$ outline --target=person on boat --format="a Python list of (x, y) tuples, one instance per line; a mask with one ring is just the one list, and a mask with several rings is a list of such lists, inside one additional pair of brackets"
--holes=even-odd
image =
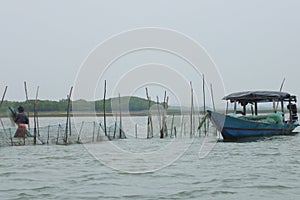
[(21, 106), (18, 107), (18, 113), (15, 115), (14, 120), (16, 124), (17, 122), (18, 127), (14, 136), (15, 137), (24, 137), (22, 138), (26, 137), (27, 133), (26, 125), (29, 124), (29, 120), (25, 113), (24, 112), (24, 108)]

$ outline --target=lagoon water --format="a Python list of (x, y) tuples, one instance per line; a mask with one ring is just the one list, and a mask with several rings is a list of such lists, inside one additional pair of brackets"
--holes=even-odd
[[(237, 143), (216, 142), (215, 137), (205, 141), (204, 137), (192, 139), (183, 137), (175, 139), (166, 138), (162, 140), (156, 137), (149, 140), (142, 138), (128, 137), (127, 139), (88, 144), (57, 145), (16, 146), (0, 147), (0, 199), (7, 199), (270, 199), (274, 200), (285, 199), (300, 199), (300, 134), (292, 136), (278, 136), (251, 142)], [(121, 149), (124, 154), (120, 154), (110, 151), (113, 146)], [(132, 152), (145, 156), (132, 158)], [(150, 157), (154, 152), (159, 152), (157, 159)], [(203, 153), (205, 145), (209, 151)], [(57, 118), (53, 121), (63, 119)], [(164, 152), (167, 156), (163, 156)]]

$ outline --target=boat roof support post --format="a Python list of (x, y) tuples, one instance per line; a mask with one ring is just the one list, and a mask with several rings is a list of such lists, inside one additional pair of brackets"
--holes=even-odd
[(257, 102), (255, 102), (254, 105), (255, 115), (259, 114), (258, 113), (258, 108), (257, 110), (258, 106), (257, 108)]
[(235, 99), (234, 104), (234, 114), (236, 114), (237, 108), (237, 104), (236, 106), (237, 102)]
[(282, 99), (281, 101), (281, 109), (283, 121), (284, 123), (285, 119), (284, 107), (284, 103)]
[(289, 105), (288, 103), (289, 109), (288, 107), (289, 111), (289, 122), (292, 123), (292, 115), (291, 102), (291, 96), (289, 99)]
[(226, 109), (225, 114), (229, 113), (228, 112), (228, 109), (229, 103), (230, 102), (226, 101)]

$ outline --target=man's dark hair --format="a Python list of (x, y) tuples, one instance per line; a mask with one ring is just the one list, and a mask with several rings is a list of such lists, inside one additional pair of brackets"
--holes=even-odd
[(21, 112), (19, 113), (24, 112), (24, 108), (21, 106), (18, 107), (18, 112)]

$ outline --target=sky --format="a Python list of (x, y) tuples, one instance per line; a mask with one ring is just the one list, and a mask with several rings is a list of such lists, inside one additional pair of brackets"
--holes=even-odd
[[(207, 80), (207, 86), (214, 81), (220, 84), (220, 88), (216, 89), (215, 96), (218, 100), (225, 94), (233, 92), (248, 90), (279, 90), (282, 80), (286, 79), (283, 90), (299, 96), (300, 92), (300, 61), (299, 57), (300, 49), (300, 1), (294, 0), (250, 0), (191, 0), (187, 1), (165, 0), (124, 0), (53, 0), (49, 1), (29, 0), (0, 0), (0, 94), (8, 86), (6, 100), (25, 100), (24, 83), (26, 80), (29, 98), (33, 99), (39, 85), (39, 99), (45, 99), (58, 100), (66, 98), (71, 87), (77, 84), (83, 68), (97, 48), (103, 48), (103, 43), (127, 31), (153, 27), (174, 32), (186, 36), (200, 45), (208, 55), (202, 57), (212, 64), (218, 72), (215, 79), (209, 76), (211, 80)], [(195, 88), (195, 95), (201, 102), (201, 77), (189, 70), (190, 66), (169, 53), (147, 50), (125, 56), (113, 63), (114, 71), (104, 78), (97, 74), (98, 79), (95, 85), (89, 85), (88, 79), (84, 85), (87, 91), (91, 88), (96, 99), (102, 98), (103, 88), (103, 79), (107, 79), (108, 89), (115, 91), (109, 95), (115, 96), (121, 90), (124, 95), (132, 94), (145, 97), (144, 83), (138, 82), (128, 94), (119, 88), (125, 84), (120, 81), (122, 76), (129, 83), (137, 77), (146, 80), (156, 77), (161, 79), (165, 77), (172, 76), (169, 82), (185, 85), (184, 89), (179, 87), (173, 90), (165, 83), (166, 88), (159, 89), (159, 84), (152, 83), (150, 91), (153, 100), (157, 96), (163, 99), (163, 90), (167, 89), (170, 94), (170, 101), (176, 104), (185, 96), (184, 104), (188, 104), (189, 83), (180, 83), (180, 75), (184, 74), (184, 80), (191, 80)], [(156, 76), (157, 71), (165, 69), (166, 63), (170, 66), (182, 66), (176, 76), (167, 70), (165, 76)], [(134, 71), (136, 75), (131, 80), (123, 74), (114, 73), (119, 71), (121, 65), (124, 74), (137, 66), (144, 66)], [(152, 72), (146, 74), (148, 63), (154, 63)], [(110, 49), (112, 53), (122, 48), (116, 44), (114, 49)], [(180, 47), (180, 43), (176, 40), (172, 43)], [(179, 91), (185, 91), (183, 95), (178, 95)], [(104, 55), (98, 54), (99, 61)], [(134, 38), (131, 43), (137, 43)]]

